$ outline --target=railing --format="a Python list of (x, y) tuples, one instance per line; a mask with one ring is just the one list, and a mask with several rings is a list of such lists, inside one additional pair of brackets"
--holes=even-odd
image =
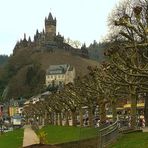
[(118, 123), (120, 131), (123, 132), (130, 130), (140, 130), (142, 126), (142, 123), (140, 123), (139, 119), (135, 119), (138, 121), (136, 121), (136, 125), (133, 129), (131, 126), (130, 122), (131, 122), (130, 118), (127, 118), (127, 116), (122, 115), (124, 116), (118, 116)]
[(102, 148), (109, 144), (116, 139), (119, 135), (119, 131), (118, 120), (116, 122), (109, 126), (100, 130), (100, 141), (99, 148)]

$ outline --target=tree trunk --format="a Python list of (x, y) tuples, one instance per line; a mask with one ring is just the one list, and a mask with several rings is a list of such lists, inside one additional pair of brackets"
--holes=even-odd
[(68, 111), (65, 111), (65, 125), (68, 126), (69, 126), (69, 122), (68, 115)]
[(49, 124), (49, 120), (50, 116), (48, 112), (47, 114), (47, 118), (46, 122), (47, 126)]
[(83, 110), (84, 109), (80, 108), (79, 112), (80, 120), (79, 118), (80, 122), (80, 127), (84, 126), (83, 125)]
[(72, 122), (72, 126), (76, 126), (77, 122), (76, 124), (76, 110), (72, 110), (71, 112)]
[(40, 126), (40, 116), (38, 114), (38, 123)]
[(145, 122), (145, 126), (148, 126), (148, 93), (146, 93), (145, 100), (144, 114)]
[(46, 118), (48, 118), (47, 111), (45, 111), (44, 117), (45, 121), (45, 125), (49, 124), (48, 123), (48, 119)]
[(102, 125), (106, 123), (106, 114), (105, 103), (102, 103), (100, 106), (100, 124)]
[(57, 125), (57, 117), (55, 112), (54, 111), (53, 116), (54, 125)]
[(117, 118), (117, 114), (116, 105), (116, 101), (112, 101), (112, 112), (113, 118), (113, 122), (115, 122)]
[(60, 112), (59, 115), (59, 125), (62, 126), (62, 116)]
[(50, 114), (50, 120), (52, 125), (54, 125), (54, 113), (52, 111)]
[(43, 118), (40, 114), (39, 120), (40, 118), (40, 124), (41, 126), (43, 122)]
[(55, 113), (55, 125), (58, 125), (58, 113)]
[(88, 116), (89, 120), (89, 126), (92, 127), (93, 125), (93, 108), (91, 107), (88, 108), (88, 112), (89, 118)]
[(137, 89), (135, 87), (131, 86), (130, 87), (130, 92), (131, 106), (131, 128), (136, 128), (136, 119), (137, 105), (137, 97), (135, 89)]

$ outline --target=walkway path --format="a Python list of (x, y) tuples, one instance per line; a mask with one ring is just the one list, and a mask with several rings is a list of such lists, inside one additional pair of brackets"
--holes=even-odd
[(32, 130), (30, 125), (26, 125), (24, 128), (24, 136), (23, 143), (23, 147), (35, 144), (38, 144), (39, 143), (39, 139), (34, 131)]
[(145, 127), (143, 128), (142, 129), (143, 132), (148, 132), (148, 127)]

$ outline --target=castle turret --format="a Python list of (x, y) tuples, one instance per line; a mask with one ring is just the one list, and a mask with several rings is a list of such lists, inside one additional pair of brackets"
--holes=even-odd
[(45, 32), (44, 29), (43, 29), (42, 33), (44, 36)]
[(26, 40), (26, 33), (24, 33), (24, 40)]
[(38, 28), (36, 31), (36, 35), (40, 34), (39, 33)]
[(84, 43), (81, 48), (81, 56), (87, 58), (89, 57), (87, 48), (85, 43)]
[(29, 35), (28, 42), (31, 43), (31, 37)]
[(50, 12), (48, 18), (45, 18), (45, 31), (47, 39), (52, 40), (53, 40), (56, 35), (56, 17), (54, 20), (51, 13)]
[(26, 33), (24, 33), (24, 38), (21, 43), (20, 41), (21, 44), (21, 48), (22, 46), (23, 48), (28, 46), (28, 42), (26, 38)]

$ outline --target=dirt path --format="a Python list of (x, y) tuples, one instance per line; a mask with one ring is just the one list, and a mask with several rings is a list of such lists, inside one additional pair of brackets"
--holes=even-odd
[(39, 143), (39, 139), (36, 134), (31, 128), (30, 125), (26, 125), (24, 128), (24, 136), (23, 143), (23, 147), (35, 144), (38, 144)]

